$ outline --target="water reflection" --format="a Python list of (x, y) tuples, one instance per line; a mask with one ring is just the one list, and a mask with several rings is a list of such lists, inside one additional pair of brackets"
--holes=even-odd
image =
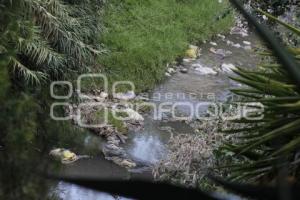
[(157, 162), (163, 157), (165, 150), (164, 144), (162, 142), (158, 135), (146, 134), (144, 133), (139, 135), (133, 139), (131, 148), (129, 150), (129, 154), (133, 157), (141, 161), (146, 162), (153, 164)]
[(114, 196), (109, 194), (95, 191), (89, 189), (83, 188), (79, 186), (62, 182), (60, 182), (57, 187), (59, 198), (66, 200), (117, 200), (115, 199), (122, 200), (131, 200), (127, 198)]

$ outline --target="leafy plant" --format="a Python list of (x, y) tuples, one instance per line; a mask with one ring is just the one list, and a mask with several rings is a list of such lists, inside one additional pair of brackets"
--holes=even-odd
[[(242, 124), (243, 128), (235, 128), (224, 131), (228, 134), (234, 134), (235, 141), (224, 145), (224, 148), (233, 152), (244, 159), (242, 161), (229, 167), (232, 179), (244, 181), (253, 181), (276, 178), (281, 170), (286, 170), (289, 175), (294, 177), (298, 177), (298, 172), (299, 160), (298, 155), (300, 147), (300, 93), (299, 95), (300, 65), (299, 60), (300, 56), (300, 52), (299, 48), (288, 47), (288, 52), (283, 49), (269, 33), (250, 17), (242, 7), (238, 7), (245, 15), (249, 21), (254, 23), (258, 31), (265, 40), (268, 46), (272, 50), (266, 50), (260, 53), (265, 61), (255, 69), (251, 70), (240, 67), (233, 71), (238, 75), (230, 78), (246, 86), (247, 87), (231, 90), (236, 94), (244, 97), (242, 103), (258, 102), (264, 105), (264, 119), (260, 121), (242, 119), (238, 120), (232, 121), (234, 128), (234, 124)], [(276, 21), (300, 37), (299, 29), (287, 24), (268, 14), (260, 10), (258, 11), (266, 15), (271, 19)], [(256, 112), (253, 116), (261, 114)]]
[[(54, 0), (48, 0), (44, 1), (38, 0), (26, 0), (18, 2), (19, 5), (13, 1), (0, 1), (1, 10), (17, 7), (20, 9), (20, 13), (10, 13), (15, 15), (16, 23), (13, 25), (19, 29), (19, 34), (10, 39), (9, 44), (14, 46), (15, 55), (10, 55), (9, 58), (10, 71), (14, 74), (17, 79), (23, 79), (27, 83), (39, 83), (45, 79), (62, 78), (69, 73), (75, 70), (79, 71), (83, 71), (94, 65), (96, 56), (100, 53), (98, 42), (94, 35), (95, 31), (100, 32), (101, 28), (99, 21), (99, 15), (97, 9), (101, 5), (101, 1), (95, 0), (74, 2), (70, 1)], [(0, 47), (2, 53), (6, 53), (10, 50), (4, 45)], [(6, 37), (5, 33), (0, 37)]]
[[(82, 145), (85, 135), (70, 123), (53, 121), (49, 116), (52, 100), (49, 93), (49, 82), (58, 78), (71, 77), (74, 72), (85, 70), (89, 66), (94, 55), (94, 43), (97, 39), (92, 34), (86, 32), (97, 25), (96, 20), (90, 21), (96, 15), (86, 15), (92, 12), (93, 6), (90, 1), (72, 1), (46, 0), (15, 0), (11, 1), (0, 0), (0, 119), (0, 170), (0, 199), (49, 199), (48, 192), (49, 184), (41, 177), (37, 176), (38, 170), (46, 170), (51, 167), (47, 159), (49, 149), (56, 145), (68, 148)], [(77, 20), (82, 24), (76, 24), (73, 20)], [(64, 113), (60, 110), (59, 114)], [(44, 84), (36, 84), (44, 82)]]

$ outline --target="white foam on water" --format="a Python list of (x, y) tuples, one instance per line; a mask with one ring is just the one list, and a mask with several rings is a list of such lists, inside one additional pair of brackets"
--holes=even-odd
[(129, 150), (129, 154), (135, 158), (145, 162), (154, 163), (158, 162), (162, 157), (165, 151), (165, 149), (164, 145), (158, 136), (148, 134), (144, 134), (134, 138), (132, 146)]

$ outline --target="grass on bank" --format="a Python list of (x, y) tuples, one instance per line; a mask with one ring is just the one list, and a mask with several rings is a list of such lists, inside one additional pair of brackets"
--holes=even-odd
[(233, 23), (232, 13), (228, 13), (228, 4), (224, 2), (219, 4), (217, 0), (126, 0), (121, 2), (116, 0), (113, 0), (105, 6), (103, 19), (105, 28), (101, 41), (109, 51), (99, 59), (111, 81), (122, 80), (128, 80), (134, 82), (138, 91), (146, 90), (151, 88), (159, 81), (163, 78), (166, 64), (171, 62), (182, 55), (187, 48), (188, 44), (200, 42), (209, 38), (216, 33), (226, 32)]

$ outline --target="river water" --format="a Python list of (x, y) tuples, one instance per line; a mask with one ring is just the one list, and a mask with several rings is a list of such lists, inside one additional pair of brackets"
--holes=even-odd
[[(188, 102), (192, 104), (209, 101), (208, 96), (213, 97), (215, 101), (225, 101), (230, 95), (229, 88), (239, 86), (228, 78), (228, 72), (221, 72), (220, 67), (223, 63), (249, 68), (254, 67), (258, 60), (253, 50), (244, 49), (245, 41), (250, 42), (252, 48), (259, 43), (257, 38), (252, 32), (246, 38), (239, 35), (227, 35), (225, 41), (218, 37), (213, 41), (217, 43), (217, 47), (209, 43), (201, 45), (202, 52), (200, 58), (184, 66), (188, 69), (188, 73), (177, 72), (171, 77), (169, 77), (152, 91), (150, 101), (159, 104), (166, 102)], [(167, 149), (166, 145), (171, 134), (195, 134), (193, 128), (188, 125), (185, 121), (180, 122), (170, 120), (170, 116), (166, 115), (160, 120), (154, 120), (152, 113), (145, 115), (145, 126), (143, 130), (129, 133), (129, 137), (124, 147), (131, 158), (145, 164), (129, 172), (126, 170), (107, 161), (101, 156), (92, 159), (84, 160), (80, 160), (66, 167), (63, 172), (67, 175), (87, 176), (105, 178), (104, 177), (125, 179), (136, 178), (142, 178), (151, 179), (151, 166), (160, 160), (166, 155)], [(59, 183), (57, 189), (59, 196), (64, 200), (108, 200), (115, 199), (114, 196), (85, 189), (71, 184)], [(216, 49), (222, 49), (233, 52), (231, 55), (225, 58), (210, 51), (212, 47)], [(216, 75), (210, 74), (205, 75), (197, 70), (199, 66), (211, 68), (218, 72)], [(177, 106), (178, 112), (184, 115), (189, 114), (189, 108)], [(231, 41), (235, 44), (239, 44), (243, 47), (239, 48), (227, 44), (227, 40)], [(202, 111), (208, 108), (204, 106)]]

